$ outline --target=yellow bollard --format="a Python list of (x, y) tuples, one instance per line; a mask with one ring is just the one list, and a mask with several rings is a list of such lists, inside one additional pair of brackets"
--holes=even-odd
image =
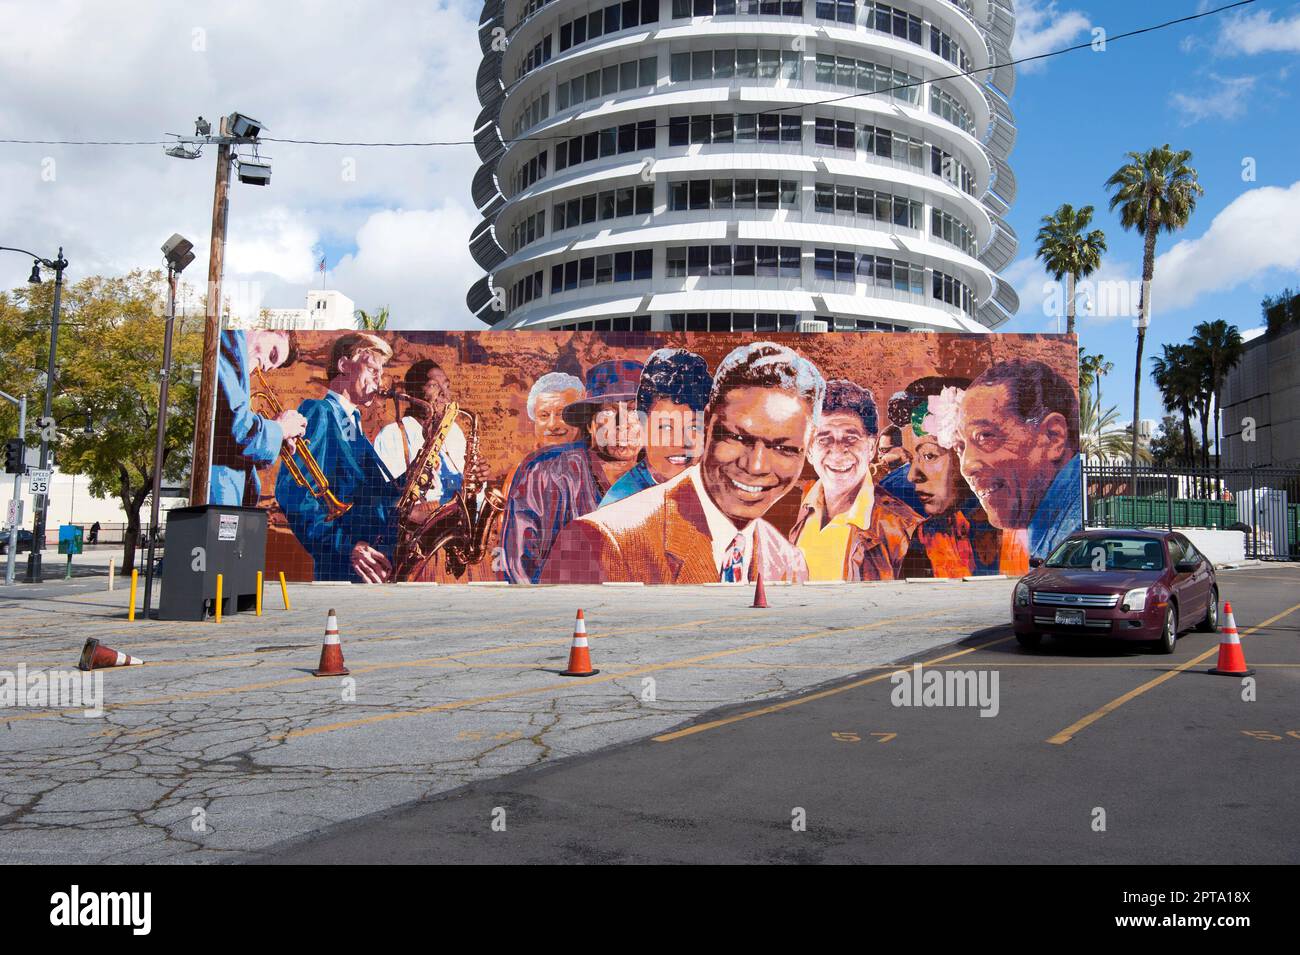
[(108, 591), (114, 591), (114, 559), (110, 557), (108, 564)]
[(215, 617), (215, 622), (219, 624), (222, 618), (222, 604), (223, 576), (217, 573), (216, 580)]
[(282, 570), (279, 574), (279, 579), (282, 592), (282, 596), (285, 610), (291, 610), (291, 605), (287, 589), (287, 585), (284, 572)]
[(133, 568), (131, 573), (130, 596), (130, 601), (128, 615), (128, 621), (135, 621), (136, 603), (138, 576), (138, 569)]
[(263, 572), (259, 570), (257, 573), (257, 588), (255, 602), (255, 616), (262, 616), (263, 579)]

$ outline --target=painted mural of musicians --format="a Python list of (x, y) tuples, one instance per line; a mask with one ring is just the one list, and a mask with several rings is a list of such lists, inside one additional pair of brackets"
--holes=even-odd
[(648, 584), (744, 582), (761, 573), (765, 580), (804, 581), (809, 573), (802, 554), (763, 517), (797, 482), (823, 401), (826, 386), (816, 366), (789, 348), (770, 342), (754, 342), (731, 351), (717, 367), (705, 416), (705, 439), (701, 460), (675, 477), (573, 521), (563, 530), (551, 551), (540, 579), (546, 583), (595, 583), (603, 581), (641, 581)]
[(1067, 536), (1082, 525), (1081, 468), (1079, 457), (1079, 407), (1074, 388), (1060, 375), (1039, 361), (1015, 360), (994, 364), (975, 379), (963, 395), (958, 421), (957, 449), (962, 475), (974, 491), (993, 525), (1005, 530), (1026, 532), (1029, 557), (1045, 557)]
[[(408, 469), (424, 446), (427, 432), (441, 421), (454, 397), (449, 377), (437, 363), (423, 358), (409, 368), (403, 379), (403, 392), (420, 400), (408, 404), (407, 413), (398, 421), (385, 425), (376, 436), (374, 443), (375, 451), (396, 480), (403, 483)], [(426, 500), (445, 505), (467, 482), (480, 484), (487, 480), (487, 466), (481, 455), (473, 461), (466, 461), (467, 443), (460, 421), (451, 423), (440, 450), (440, 461), (426, 494)]]
[(790, 535), (807, 560), (812, 580), (891, 580), (900, 577), (912, 536), (921, 520), (917, 513), (886, 491), (872, 484), (870, 470), (875, 457), (879, 428), (877, 406), (870, 391), (850, 381), (838, 378), (828, 383), (821, 417), (816, 427), (808, 456), (819, 479), (805, 496)]
[(229, 330), (221, 333), (218, 360), (218, 384), (216, 400), (209, 497), (209, 503), (242, 506), (256, 506), (260, 495), (260, 481), (257, 470), (276, 461), (287, 442), (291, 451), (294, 441), (306, 430), (306, 420), (297, 410), (286, 409), (274, 418), (261, 416), (253, 410), (252, 394), (258, 390), (253, 384), (254, 374), (292, 365), (297, 357), (297, 343), (292, 331), (260, 330)]
[(644, 443), (640, 420), (634, 407), (643, 365), (639, 361), (615, 360), (599, 363), (588, 371), (584, 397), (565, 406), (562, 419), (581, 433), (581, 440), (535, 450), (520, 463), (509, 488), (501, 535), (502, 558), (505, 580), (516, 583), (537, 583), (556, 538), (570, 521), (595, 510), (612, 485), (635, 465)]
[(306, 421), (305, 436), (334, 496), (350, 508), (332, 519), (327, 505), (282, 467), (278, 473), (275, 495), (296, 537), (314, 560), (316, 580), (348, 580), (378, 584), (388, 580), (396, 531), (394, 506), (401, 490), (363, 430), (361, 413), (383, 389), (383, 370), (393, 351), (381, 337), (367, 332), (353, 332), (335, 339), (327, 368), (328, 386), (324, 398), (305, 400), (299, 409)]
[(653, 352), (647, 360), (637, 389), (637, 411), (642, 420), (646, 446), (635, 467), (613, 484), (599, 504), (605, 506), (672, 478), (698, 460), (703, 448), (704, 413), (713, 380), (702, 357), (684, 349), (666, 348)]

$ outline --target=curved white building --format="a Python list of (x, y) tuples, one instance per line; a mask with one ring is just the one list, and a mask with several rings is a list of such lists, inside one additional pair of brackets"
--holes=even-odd
[(1014, 257), (1018, 239), (1004, 219), (1017, 188), (1007, 160), (1016, 136), (1008, 99), (1016, 79), (1010, 66), (953, 76), (1008, 61), (1015, 20), (1009, 0), (547, 0), (486, 0), (480, 24), (479, 116), (473, 138), (482, 161), (471, 194), (484, 219), (469, 239), (472, 256), (486, 272), (466, 296), (471, 311), (497, 329), (794, 331), (803, 320), (822, 319), (834, 330), (987, 331), (1004, 323), (1019, 308), (1015, 291), (997, 277)]

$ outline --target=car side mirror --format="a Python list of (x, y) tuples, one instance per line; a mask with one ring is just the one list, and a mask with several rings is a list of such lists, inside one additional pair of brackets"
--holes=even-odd
[(1028, 563), (1028, 565), (1031, 569), (1040, 567), (1044, 562), (1042, 558), (1036, 557), (1030, 557)]
[(1199, 561), (1185, 561), (1176, 563), (1175, 568), (1176, 573), (1181, 574), (1188, 574), (1196, 572), (1200, 566)]

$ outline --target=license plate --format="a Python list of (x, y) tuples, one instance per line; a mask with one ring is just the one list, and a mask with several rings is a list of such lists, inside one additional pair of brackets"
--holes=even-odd
[(1057, 610), (1055, 614), (1055, 623), (1059, 625), (1068, 625), (1081, 626), (1085, 625), (1085, 611), (1081, 610)]

